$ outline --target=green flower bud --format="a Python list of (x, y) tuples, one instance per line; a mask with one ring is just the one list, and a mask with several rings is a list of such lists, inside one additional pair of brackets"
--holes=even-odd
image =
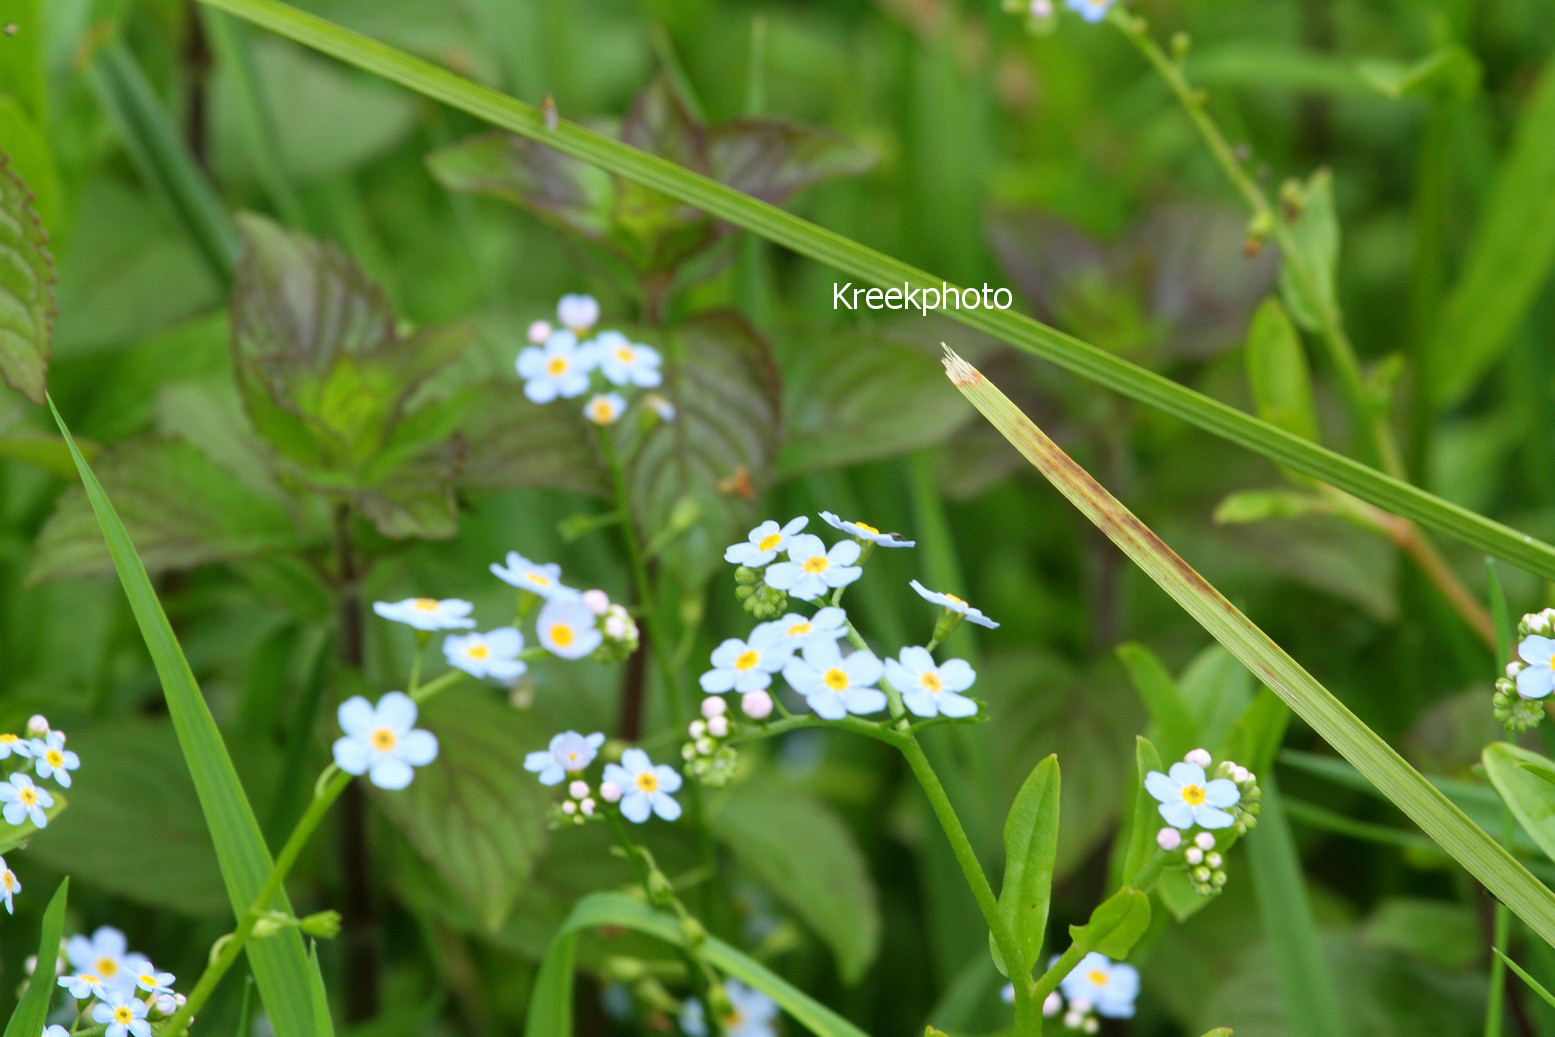
[(333, 939), (338, 936), (342, 925), (342, 919), (340, 913), (332, 910), (315, 913), (300, 920), (300, 926), (304, 933), (320, 939)]

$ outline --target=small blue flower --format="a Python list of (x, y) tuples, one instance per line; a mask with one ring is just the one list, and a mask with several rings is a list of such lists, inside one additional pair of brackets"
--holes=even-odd
[(531, 752), (526, 755), (524, 766), (525, 770), (536, 774), (543, 785), (552, 786), (560, 784), (568, 775), (580, 773), (591, 765), (605, 740), (604, 733), (595, 733), (585, 736), (572, 730), (553, 736), (547, 750)]
[(592, 423), (599, 426), (609, 426), (619, 421), (626, 408), (626, 402), (620, 394), (615, 392), (608, 392), (595, 395), (588, 400), (583, 409), (584, 416)]
[(681, 816), (682, 808), (671, 794), (679, 790), (682, 783), (681, 776), (669, 766), (655, 765), (643, 750), (634, 748), (624, 751), (620, 764), (607, 764), (603, 772), (603, 783), (616, 785), (621, 793), (619, 804), (622, 815), (634, 823), (645, 823), (651, 813), (666, 821), (675, 821)]
[(848, 540), (837, 543), (828, 550), (820, 538), (810, 534), (802, 534), (791, 538), (787, 548), (788, 560), (772, 564), (764, 574), (767, 585), (803, 600), (816, 600), (829, 590), (849, 585), (861, 576), (863, 570), (855, 564), (863, 551), (857, 541)]
[(1115, 0), (1066, 0), (1068, 7), (1077, 13), (1086, 21), (1092, 23), (1098, 23), (1104, 18)]
[(525, 380), (524, 393), (533, 403), (546, 404), (560, 398), (569, 399), (577, 397), (587, 390), (595, 359), (593, 351), (579, 344), (577, 336), (570, 330), (559, 330), (552, 333), (543, 346), (530, 346), (520, 351), (516, 363), (517, 374)]
[(771, 685), (772, 674), (779, 672), (792, 656), (794, 644), (779, 624), (768, 622), (755, 627), (746, 641), (736, 638), (725, 639), (711, 654), (710, 662), (713, 668), (701, 676), (700, 685), (705, 692), (719, 695), (731, 691), (742, 693), (764, 689)]
[(172, 973), (158, 970), (146, 957), (135, 955), (126, 960), (127, 970), (134, 980), (135, 986), (138, 990), (150, 995), (173, 994), (172, 984), (177, 980)]
[(937, 667), (929, 650), (923, 647), (905, 647), (900, 651), (899, 660), (887, 659), (884, 663), (885, 678), (901, 695), (904, 706), (915, 715), (926, 718), (941, 715), (954, 718), (964, 718), (976, 715), (978, 708), (977, 702), (959, 693), (970, 688), (975, 681), (975, 672), (965, 660), (951, 659)]
[(972, 623), (988, 628), (997, 628), (999, 624), (985, 616), (983, 612), (955, 595), (930, 590), (915, 579), (910, 581), (913, 589), (926, 600), (959, 614)]
[[(721, 1020), (726, 1037), (776, 1037), (775, 1023), (779, 1013), (778, 1006), (770, 997), (735, 980), (727, 980), (723, 985), (731, 1007), (730, 1013)], [(700, 999), (689, 999), (683, 1004), (679, 1019), (681, 1029), (690, 1037), (706, 1037), (708, 1032), (705, 1009)]]
[(874, 686), (882, 677), (883, 667), (879, 660), (868, 650), (855, 651), (844, 658), (836, 642), (813, 640), (804, 645), (801, 657), (790, 660), (783, 670), (784, 679), (805, 698), (813, 712), (825, 719), (836, 720), (848, 714), (868, 715), (883, 710), (887, 703), (886, 695)]
[(564, 294), (559, 301), (556, 310), (559, 324), (580, 337), (588, 333), (599, 320), (600, 306), (593, 296), (585, 294)]
[(1198, 763), (1179, 762), (1172, 765), (1167, 773), (1151, 770), (1144, 779), (1147, 791), (1159, 801), (1158, 811), (1168, 824), (1180, 829), (1196, 825), (1205, 829), (1219, 829), (1231, 826), (1236, 819), (1224, 809), (1236, 805), (1240, 799), (1240, 792), (1234, 782), (1224, 777), (1209, 781), (1203, 768)]
[(30, 742), (14, 734), (8, 733), (0, 733), (0, 759), (5, 759), (13, 755), (22, 758), (31, 758)]
[(3, 902), (8, 914), (14, 914), (14, 896), (22, 891), (22, 887), (14, 872), (9, 867), (3, 857), (0, 857), (0, 898)]
[(472, 603), (461, 599), (410, 598), (395, 602), (375, 602), (372, 609), (380, 617), (408, 625), (417, 630), (427, 632), (454, 629), (467, 629), (475, 627), (475, 620), (468, 618), (473, 608)]
[(427, 731), (414, 728), (418, 713), (416, 703), (402, 691), (390, 691), (375, 706), (362, 696), (351, 697), (338, 708), (338, 719), (344, 735), (333, 744), (333, 759), (342, 772), (356, 776), (367, 775), (372, 784), (384, 790), (395, 791), (408, 787), (414, 776), (413, 768), (428, 765), (436, 759), (439, 749), (436, 737)]
[(724, 558), (727, 563), (756, 568), (766, 565), (774, 560), (778, 553), (785, 549), (790, 539), (804, 529), (808, 522), (808, 517), (800, 516), (780, 527), (776, 521), (766, 520), (749, 532), (747, 541), (729, 546), (724, 553)]
[(90, 974), (111, 985), (120, 985), (126, 976), (125, 961), (129, 948), (125, 935), (115, 928), (104, 926), (94, 931), (90, 938), (82, 935), (73, 936), (66, 942), (65, 955), (70, 965), (79, 972)]
[(662, 379), (660, 368), (662, 358), (658, 351), (649, 346), (632, 343), (622, 332), (606, 331), (598, 335), (593, 344), (600, 371), (611, 384), (618, 386), (634, 386), (648, 388), (658, 386)]
[(845, 611), (839, 607), (828, 606), (820, 609), (810, 618), (797, 613), (790, 613), (773, 622), (794, 642), (796, 650), (812, 640), (824, 640), (835, 642), (847, 636), (848, 622)]
[(102, 977), (90, 972), (79, 972), (75, 974), (62, 976), (57, 981), (58, 986), (67, 990), (73, 999), (82, 1001), (94, 998), (105, 1000), (109, 997), (110, 991), (119, 990), (123, 983), (107, 983)]
[(80, 767), (79, 755), (64, 748), (65, 735), (55, 730), (42, 739), (34, 739), (29, 745), (29, 752), (35, 762), (36, 772), (40, 778), (55, 780), (62, 788), (70, 788), (72, 784), (72, 772)]
[(29, 820), (38, 829), (44, 829), (48, 823), (46, 810), (54, 805), (54, 798), (46, 789), (36, 786), (31, 777), (24, 774), (12, 773), (8, 783), (0, 783), (0, 803), (4, 803), (3, 814), (5, 821), (14, 826), (20, 826)]
[(604, 637), (597, 627), (597, 617), (583, 601), (557, 598), (547, 602), (537, 618), (536, 629), (540, 644), (553, 654), (564, 659), (579, 659), (587, 656), (600, 646)]
[(110, 992), (110, 996), (93, 1008), (92, 1017), (97, 1024), (106, 1024), (105, 1037), (150, 1037), (151, 1029), (146, 1019), (148, 1006), (128, 991), (116, 990)]
[(443, 643), (443, 651), (449, 664), (477, 678), (488, 678), (501, 681), (511, 681), (527, 672), (527, 664), (518, 657), (525, 645), (521, 631), (511, 627), (502, 627), (489, 632), (448, 636)]
[(509, 551), (506, 555), (504, 564), (492, 563), (489, 570), (504, 582), (522, 591), (533, 593), (548, 600), (560, 598), (573, 599), (579, 597), (579, 592), (561, 583), (561, 566), (554, 563), (541, 564), (533, 562), (515, 551)]
[(677, 419), (678, 409), (674, 403), (663, 395), (656, 393), (650, 393), (644, 399), (644, 403), (658, 416), (661, 421), (671, 422)]
[(56, 1024), (48, 1026), (42, 1033), (41, 1037), (70, 1037), (68, 1031), (62, 1026)]
[(858, 521), (846, 521), (841, 519), (834, 513), (824, 511), (819, 514), (828, 524), (854, 537), (876, 545), (891, 548), (906, 548), (916, 546), (916, 542), (907, 540), (894, 533), (882, 532), (874, 526)]
[(1516, 674), (1516, 685), (1518, 693), (1524, 699), (1541, 699), (1549, 696), (1555, 688), (1555, 639), (1538, 635), (1530, 635), (1518, 644), (1518, 655), (1529, 665)]
[(1139, 977), (1137, 969), (1127, 964), (1114, 962), (1100, 952), (1089, 952), (1060, 983), (1063, 994), (1071, 1003), (1082, 1002), (1091, 1005), (1100, 1016), (1111, 1018), (1131, 1018), (1135, 1012), (1135, 1004), (1139, 991)]

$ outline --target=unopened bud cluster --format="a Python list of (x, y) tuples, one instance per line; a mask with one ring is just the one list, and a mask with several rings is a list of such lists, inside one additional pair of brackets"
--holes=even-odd
[(723, 699), (710, 696), (702, 702), (701, 711), (703, 716), (690, 724), (688, 730), (690, 740), (682, 746), (682, 755), (687, 772), (706, 785), (717, 787), (727, 784), (734, 775), (738, 759), (736, 749), (727, 742), (735, 727)]
[[(595, 791), (586, 780), (573, 779), (566, 786), (567, 796), (552, 808), (551, 821), (553, 827), (578, 826), (584, 824), (597, 816), (598, 803)], [(605, 795), (603, 787), (599, 795)]]
[(735, 595), (745, 610), (758, 620), (772, 620), (784, 614), (788, 604), (787, 592), (771, 587), (765, 582), (762, 571), (742, 565), (735, 570)]
[[(1215, 764), (1208, 752), (1201, 748), (1188, 752), (1183, 761), (1194, 775), (1201, 772), (1212, 782), (1228, 781), (1235, 786), (1235, 802), (1221, 804), (1216, 811), (1193, 814), (1194, 824), (1181, 826), (1170, 824), (1157, 832), (1156, 845), (1182, 868), (1195, 891), (1205, 897), (1217, 895), (1227, 882), (1225, 855), (1236, 840), (1256, 826), (1261, 806), (1261, 790), (1253, 773), (1233, 760), (1225, 760)], [(1206, 791), (1190, 783), (1182, 788), (1185, 801), (1203, 800)], [(1213, 794), (1215, 786), (1210, 784), (1206, 790)]]
[(1555, 609), (1547, 608), (1539, 612), (1525, 614), (1518, 625), (1516, 657), (1508, 662), (1504, 675), (1496, 680), (1493, 698), (1494, 716), (1511, 732), (1525, 731), (1538, 726), (1545, 716), (1545, 702), (1555, 681), (1555, 665), (1550, 654), (1550, 640), (1555, 637)]

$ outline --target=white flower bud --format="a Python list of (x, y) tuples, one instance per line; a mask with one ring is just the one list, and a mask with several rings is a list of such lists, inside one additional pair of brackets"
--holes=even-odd
[(1082, 1026), (1084, 1017), (1079, 1013), (1071, 1009), (1063, 1018), (1065, 1026), (1072, 1030), (1077, 1030)]
[(36, 736), (41, 737), (48, 735), (51, 731), (48, 719), (40, 714), (32, 716), (27, 723), (27, 730), (32, 734)]
[(1212, 871), (1207, 867), (1201, 866), (1194, 869), (1193, 874), (1200, 882), (1209, 882), (1212, 876)]
[(587, 783), (580, 780), (570, 783), (568, 791), (572, 798), (577, 799), (581, 799), (585, 797), (589, 794), (589, 787)]
[(1082, 1016), (1090, 1012), (1093, 1006), (1090, 1001), (1083, 999), (1076, 999), (1071, 1002), (1071, 1007), (1072, 1011)]
[(617, 783), (606, 781), (600, 787), (600, 796), (608, 803), (617, 803), (622, 797), (622, 789)]
[(595, 801), (592, 798), (586, 797), (580, 802), (580, 808), (583, 815), (588, 816), (593, 816), (596, 809)]
[(770, 716), (773, 711), (774, 705), (772, 697), (767, 691), (759, 690), (746, 693), (741, 698), (741, 708), (745, 715), (755, 720), (762, 720)]
[(1194, 843), (1200, 849), (1206, 851), (1213, 849), (1216, 844), (1215, 838), (1210, 832), (1202, 831), (1195, 836)]
[(1212, 868), (1217, 869), (1221, 867), (1223, 861), (1222, 856), (1218, 853), (1212, 852), (1205, 855), (1205, 864)]
[(536, 345), (541, 345), (549, 338), (553, 330), (551, 325), (548, 321), (536, 320), (529, 325), (527, 331), (527, 338), (530, 343)]
[(612, 604), (604, 615), (603, 630), (606, 636), (613, 640), (620, 641), (631, 641), (637, 634), (637, 627), (624, 607)]
[(1159, 848), (1165, 851), (1170, 852), (1177, 850), (1182, 845), (1182, 834), (1178, 829), (1171, 827), (1163, 827), (1158, 831), (1156, 839)]
[(729, 722), (727, 717), (721, 715), (710, 718), (707, 723), (707, 729), (709, 734), (714, 738), (721, 739), (727, 737), (729, 732)]
[(1190, 847), (1185, 853), (1185, 859), (1189, 865), (1196, 865), (1202, 862), (1203, 858), (1203, 852), (1196, 847)]
[(1028, 7), (1029, 14), (1033, 19), (1044, 20), (1051, 18), (1054, 13), (1054, 8), (1051, 0), (1030, 0)]
[(700, 710), (703, 717), (710, 720), (725, 713), (727, 709), (727, 704), (723, 698), (715, 695), (709, 695), (703, 699)]
[(37, 955), (28, 955), (24, 961), (24, 975), (31, 977), (36, 969), (38, 961)]
[(605, 615), (611, 606), (610, 597), (601, 589), (590, 589), (582, 593), (581, 598), (583, 604), (587, 606), (596, 617)]
[(1253, 774), (1246, 768), (1242, 766), (1237, 766), (1232, 773), (1232, 780), (1238, 784), (1245, 784), (1253, 779)]
[(714, 751), (716, 747), (714, 742), (711, 739), (704, 737), (696, 739), (695, 746), (698, 752), (703, 755), (711, 755)]
[(1515, 679), (1525, 666), (1519, 661), (1514, 661), (1507, 664), (1505, 671), (1507, 677)]
[(182, 995), (162, 993), (155, 996), (154, 1005), (157, 1012), (165, 1016), (170, 1016), (176, 1013), (184, 999)]
[(1083, 1032), (1087, 1034), (1098, 1034), (1100, 1026), (1099, 1021), (1096, 1017), (1088, 1017), (1083, 1024)]
[(562, 808), (562, 812), (570, 816), (576, 813), (577, 809), (577, 804), (571, 800), (563, 801)]
[(1195, 764), (1203, 768), (1207, 768), (1212, 764), (1212, 759), (1208, 751), (1202, 748), (1195, 748), (1186, 754), (1184, 758), (1185, 762)]
[(703, 738), (707, 730), (707, 726), (706, 721), (699, 719), (693, 721), (688, 728), (689, 735), (693, 739), (699, 739)]
[(1042, 1013), (1044, 1017), (1052, 1017), (1057, 1015), (1061, 1010), (1063, 1006), (1062, 997), (1058, 992), (1054, 991), (1047, 996), (1042, 1005)]

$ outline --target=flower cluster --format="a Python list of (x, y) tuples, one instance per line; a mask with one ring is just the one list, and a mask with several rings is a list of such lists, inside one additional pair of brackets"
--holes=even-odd
[[(724, 785), (734, 776), (738, 756), (728, 740), (735, 730), (735, 721), (728, 713), (727, 703), (721, 698), (709, 695), (701, 705), (702, 717), (691, 722), (688, 728), (689, 741), (682, 746), (682, 756), (688, 772), (704, 784), (714, 788)], [(771, 697), (765, 690), (754, 689), (741, 696), (748, 709), (767, 717), (771, 711)]]
[[(978, 703), (965, 694), (975, 682), (976, 672), (962, 659), (936, 662), (931, 651), (963, 619), (990, 628), (998, 625), (960, 597), (930, 590), (914, 579), (912, 590), (943, 610), (928, 645), (903, 647), (896, 658), (880, 659), (862, 642), (839, 603), (846, 588), (859, 579), (869, 554), (876, 548), (911, 548), (916, 543), (859, 521), (845, 520), (830, 512), (821, 512), (821, 519), (850, 538), (828, 546), (820, 537), (804, 532), (809, 520), (802, 515), (782, 525), (769, 519), (751, 530), (746, 540), (726, 548), (725, 560), (736, 565), (736, 595), (760, 621), (746, 637), (725, 639), (713, 652), (699, 684), (708, 695), (742, 694), (741, 707), (747, 719), (765, 720), (775, 704), (769, 690), (778, 674), (815, 715), (828, 720), (890, 712), (895, 720), (903, 717), (968, 719), (978, 715)], [(726, 777), (733, 765), (712, 729), (713, 717), (724, 718), (722, 706), (694, 725), (686, 759), (714, 760), (692, 769)], [(815, 612), (786, 611), (795, 600), (810, 604)]]
[(105, 1037), (150, 1037), (153, 1023), (176, 1013), (187, 999), (173, 989), (174, 975), (157, 969), (146, 956), (130, 952), (125, 935), (117, 929), (102, 926), (89, 936), (75, 935), (64, 944), (65, 973), (56, 980), (77, 1003), (77, 1017), (87, 1017), (100, 1026)]
[(553, 813), (554, 822), (579, 825), (613, 810), (632, 823), (645, 823), (652, 815), (671, 822), (681, 817), (681, 806), (674, 797), (683, 783), (680, 775), (668, 766), (653, 764), (646, 752), (636, 748), (625, 749), (618, 762), (605, 763), (597, 784), (591, 784), (588, 773), (598, 758), (606, 738), (601, 732), (585, 736), (572, 730), (553, 736), (547, 749), (528, 753), (523, 766), (544, 785), (555, 786), (567, 782), (567, 797)]
[(1261, 793), (1255, 777), (1248, 769), (1228, 759), (1212, 769), (1213, 761), (1208, 751), (1201, 748), (1190, 751), (1182, 762), (1174, 763), (1166, 773), (1150, 771), (1145, 780), (1146, 791), (1158, 801), (1158, 811), (1168, 825), (1157, 832), (1157, 847), (1182, 864), (1194, 889), (1205, 897), (1219, 893), (1226, 881), (1224, 854), (1236, 838), (1255, 827)]
[[(41, 830), (48, 826), (50, 809), (56, 805), (55, 795), (38, 781), (50, 781), (62, 788), (71, 788), (74, 773), (80, 766), (79, 755), (65, 747), (65, 732), (51, 729), (48, 720), (39, 714), (29, 720), (25, 735), (0, 733), (0, 761), (8, 761), (3, 766), (8, 775), (0, 784), (0, 815), (5, 827), (16, 828), (27, 826)], [(19, 879), (4, 858), (0, 856), (0, 902), (8, 913), (14, 913), (14, 898), (23, 891)]]
[[(1133, 1017), (1140, 986), (1139, 971), (1129, 964), (1116, 962), (1100, 952), (1090, 952), (1060, 981), (1059, 990), (1048, 995), (1042, 1006), (1043, 1017), (1058, 1019), (1068, 1031), (1094, 1035), (1100, 1028), (1099, 1018), (1125, 1019)], [(1014, 1001), (1014, 986), (1007, 984), (1002, 993), (1007, 1004)]]
[(1493, 699), (1495, 716), (1510, 731), (1521, 731), (1533, 728), (1541, 722), (1545, 713), (1545, 701), (1555, 689), (1555, 609), (1547, 608), (1540, 612), (1523, 615), (1518, 629), (1517, 657), (1509, 662), (1502, 677), (1497, 679)]
[[(661, 356), (654, 348), (633, 342), (618, 330), (596, 330), (600, 315), (599, 303), (589, 295), (564, 295), (557, 306), (557, 325), (537, 320), (528, 329), (529, 346), (518, 353), (516, 371), (524, 381), (524, 393), (533, 403), (546, 404), (562, 399), (570, 400), (589, 394), (582, 413), (591, 422), (602, 427), (620, 421), (628, 403), (617, 389), (652, 388), (661, 385)], [(648, 395), (647, 405), (662, 420), (674, 419), (674, 406), (657, 393)]]

